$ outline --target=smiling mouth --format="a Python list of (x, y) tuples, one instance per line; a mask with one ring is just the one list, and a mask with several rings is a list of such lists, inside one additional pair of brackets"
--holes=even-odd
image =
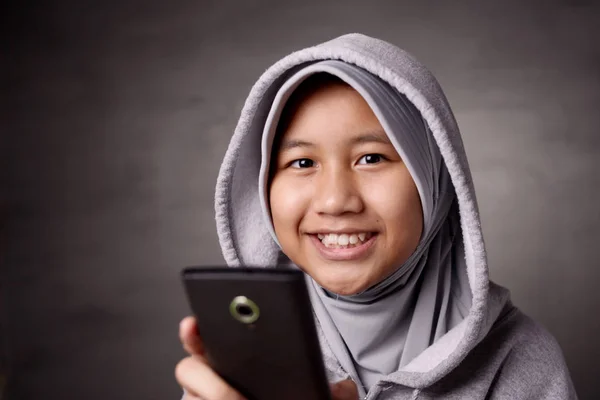
[(324, 246), (330, 249), (344, 249), (358, 247), (368, 241), (373, 236), (373, 232), (358, 232), (356, 233), (346, 233), (338, 234), (334, 233), (322, 234), (320, 233), (316, 235), (321, 242)]
[(353, 233), (343, 233), (339, 234), (331, 233), (317, 233), (309, 235), (311, 240), (319, 254), (322, 258), (331, 262), (359, 261), (371, 255), (375, 249), (374, 245), (378, 237), (378, 232), (357, 232)]

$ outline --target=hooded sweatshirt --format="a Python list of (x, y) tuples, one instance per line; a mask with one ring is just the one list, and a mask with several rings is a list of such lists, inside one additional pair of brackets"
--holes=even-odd
[[(352, 88), (366, 101), (410, 173), (420, 196), (424, 228), (417, 246), (408, 259), (371, 287), (357, 294), (344, 296), (328, 291), (307, 275), (314, 311), (335, 354), (344, 369), (354, 376), (365, 392), (380, 379), (404, 366), (431, 344), (464, 319), (472, 302), (463, 254), (462, 237), (458, 234), (459, 216), (452, 184), (438, 147), (421, 115), (407, 98), (385, 82), (359, 67), (339, 60), (323, 60), (304, 66), (284, 83), (276, 95), (263, 132), (261, 170), (259, 184), (264, 217), (268, 225), (272, 226), (268, 195), (268, 180), (275, 137), (284, 133), (286, 124), (279, 119), (287, 103), (295, 104), (291, 97), (309, 77), (317, 75), (333, 75)], [(318, 80), (309, 87), (320, 87), (324, 82)], [(274, 241), (279, 242), (273, 228), (272, 234)]]
[[(291, 54), (270, 67), (252, 88), (225, 156), (217, 182), (215, 200), (217, 231), (225, 260), (230, 267), (246, 265), (269, 267), (290, 263), (279, 247), (270, 222), (266, 194), (265, 173), (277, 120), (285, 101), (302, 80), (312, 73), (325, 72), (339, 77), (359, 92), (373, 110), (396, 149), (404, 159), (417, 185), (423, 206), (424, 232), (416, 252), (391, 276), (362, 294), (340, 298), (320, 287), (307, 275), (325, 367), (331, 382), (347, 379), (356, 381), (361, 399), (577, 399), (559, 344), (547, 331), (512, 305), (508, 291), (489, 280), (487, 260), (473, 182), (458, 126), (440, 85), (428, 69), (404, 51), (386, 42), (359, 34), (350, 34)], [(410, 138), (410, 131), (421, 136)]]

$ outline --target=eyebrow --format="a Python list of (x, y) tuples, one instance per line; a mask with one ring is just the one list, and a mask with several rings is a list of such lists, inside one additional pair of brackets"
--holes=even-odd
[[(387, 145), (390, 145), (391, 143), (385, 132), (381, 130), (376, 131), (363, 133), (353, 138), (352, 141), (353, 144), (374, 143), (379, 143)], [(290, 150), (296, 148), (312, 148), (316, 145), (308, 141), (300, 140), (296, 140), (292, 139), (290, 140), (284, 140), (281, 144), (280, 150), (285, 151)]]
[(387, 145), (391, 143), (385, 132), (381, 130), (370, 132), (366, 132), (354, 138), (352, 142), (356, 144), (361, 143), (359, 144), (366, 143), (379, 143)]
[(296, 148), (308, 147), (308, 148), (316, 146), (312, 143), (306, 141), (300, 140), (285, 140), (281, 145), (280, 149), (281, 151), (285, 151), (290, 150)]

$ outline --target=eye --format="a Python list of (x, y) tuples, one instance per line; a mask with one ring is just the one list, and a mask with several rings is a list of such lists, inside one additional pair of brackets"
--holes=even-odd
[(380, 162), (384, 160), (386, 158), (380, 154), (367, 154), (360, 158), (358, 164), (375, 164)]
[(306, 158), (302, 158), (294, 161), (290, 164), (291, 167), (296, 168), (301, 168), (299, 169), (306, 168), (310, 168), (314, 166), (314, 161), (310, 159)]

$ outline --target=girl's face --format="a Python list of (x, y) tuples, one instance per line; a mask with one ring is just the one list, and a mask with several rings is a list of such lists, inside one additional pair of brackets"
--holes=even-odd
[(417, 247), (423, 227), (422, 207), (416, 186), (406, 166), (387, 137), (377, 118), (360, 94), (350, 87), (340, 84), (330, 84), (319, 88), (306, 95), (292, 113), (273, 156), (274, 167), (270, 188), (270, 205), (275, 232), (285, 254), (323, 287), (332, 292), (343, 295), (355, 294), (365, 290), (384, 279), (401, 266)]

